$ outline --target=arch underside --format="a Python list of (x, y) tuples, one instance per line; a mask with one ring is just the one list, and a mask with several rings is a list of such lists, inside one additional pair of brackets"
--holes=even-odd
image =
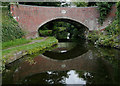
[(61, 21), (69, 23), (77, 27), (81, 26), (79, 25), (84, 25), (82, 26), (87, 27), (85, 28), (89, 30), (89, 27), (83, 23), (77, 20), (71, 18), (65, 17), (56, 17), (58, 18), (53, 18), (46, 21), (41, 24), (40, 23), (40, 27), (39, 25), (37, 32), (39, 29), (39, 28), (46, 24), (50, 23), (51, 22), (57, 21)]

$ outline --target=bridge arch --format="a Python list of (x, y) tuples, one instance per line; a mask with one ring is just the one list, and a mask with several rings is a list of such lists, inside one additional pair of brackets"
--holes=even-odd
[[(57, 18), (52, 18), (48, 20), (47, 20), (41, 24), (40, 24), (36, 30), (36, 31), (38, 34), (38, 36), (43, 36), (40, 34), (40, 30), (44, 30), (44, 28), (42, 28), (42, 26), (47, 25), (49, 25), (50, 22), (53, 22), (53, 25), (51, 29), (51, 27), (47, 27), (47, 29), (52, 30), (53, 30), (53, 28), (55, 23), (54, 22), (60, 22), (58, 21), (68, 23), (72, 25), (73, 26), (75, 27), (71, 28), (68, 26), (69, 27), (65, 26), (67, 31), (69, 32), (71, 29), (71, 31), (76, 28), (78, 30), (79, 34), (79, 35), (76, 36), (80, 36), (81, 33), (81, 37), (84, 37), (82, 38), (86, 37), (87, 32), (89, 31), (89, 27), (85, 24), (80, 21), (77, 20), (69, 17), (55, 17)], [(74, 36), (72, 35), (76, 33), (71, 33), (70, 37)], [(67, 30), (67, 28), (68, 28), (68, 29)], [(55, 31), (53, 31), (53, 32), (54, 32)], [(58, 39), (59, 39), (59, 38), (58, 37)]]
[(40, 27), (46, 23), (56, 19), (61, 19), (59, 18), (66, 19), (67, 19), (75, 21), (87, 27), (90, 31), (95, 30), (104, 30), (104, 28), (110, 24), (113, 20), (115, 16), (116, 8), (115, 6), (112, 6), (112, 10), (111, 11), (104, 22), (103, 25), (100, 25), (98, 22), (99, 14), (99, 10), (98, 12), (97, 7), (78, 7), (80, 8), (72, 7), (74, 8), (68, 7), (46, 7), (36, 6), (20, 5), (16, 6), (15, 4), (11, 4), (10, 6), (10, 10), (12, 15), (16, 20), (19, 24), (21, 28), (23, 28), (24, 32), (25, 30), (27, 34), (26, 33), (26, 38), (33, 38), (37, 37), (37, 33), (39, 28)]
[(74, 24), (70, 22), (72, 22), (80, 24), (84, 26), (89, 30), (89, 27), (87, 25), (80, 21), (73, 18), (67, 17), (55, 17), (57, 18), (52, 18), (47, 20), (38, 26), (37, 30), (38, 32), (39, 28), (48, 23), (54, 21), (55, 21), (59, 20), (57, 21), (61, 20), (66, 21), (67, 19), (67, 22), (72, 24)]

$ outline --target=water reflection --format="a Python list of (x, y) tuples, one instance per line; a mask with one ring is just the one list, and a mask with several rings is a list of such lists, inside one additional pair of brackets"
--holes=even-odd
[[(67, 60), (60, 59), (60, 61), (56, 54), (57, 59), (56, 57), (55, 59), (53, 55), (50, 59), (48, 56), (49, 55), (44, 53), (44, 55), (40, 54), (40, 55), (34, 57), (33, 55), (31, 56), (27, 56), (16, 61), (11, 64), (7, 65), (10, 67), (4, 72), (3, 73), (3, 84), (46, 84), (79, 84), (86, 85), (103, 84), (108, 84), (115, 85), (115, 84), (118, 86), (120, 79), (119, 75), (120, 76), (119, 72), (120, 72), (119, 66), (120, 58), (120, 51), (115, 49), (102, 48), (91, 46), (93, 45), (88, 45), (88, 47), (84, 46), (83, 47), (78, 44), (72, 45), (73, 44), (68, 44), (72, 46), (73, 47), (68, 48), (62, 45), (61, 46), (67, 49), (67, 52), (63, 52), (66, 54), (67, 53), (69, 53), (69, 51), (74, 52), (75, 49), (79, 51), (80, 55), (79, 54), (75, 54), (76, 56), (75, 58), (65, 59)], [(56, 51), (55, 52), (53, 48), (50, 52), (51, 53), (64, 54)], [(68, 56), (68, 54), (64, 56), (61, 58), (65, 58)], [(85, 53), (81, 53), (82, 51)], [(84, 50), (86, 51), (84, 52), (83, 50)]]
[(80, 78), (79, 76), (79, 72), (78, 74), (75, 70), (71, 70), (69, 71), (60, 71), (62, 72), (54, 71), (49, 71), (42, 73), (37, 74), (32, 76), (27, 77), (23, 80), (21, 82), (25, 84), (27, 83), (28, 84), (35, 84), (41, 82), (43, 82), (40, 84), (80, 84), (85, 85), (86, 84), (86, 80), (83, 79), (85, 78)]
[(72, 59), (77, 57), (87, 52), (88, 50), (84, 45), (84, 43), (69, 42), (60, 42), (57, 47), (57, 48), (54, 49), (50, 51), (46, 51), (46, 52), (42, 54), (50, 58), (60, 60)]
[(66, 52), (70, 50), (76, 46), (77, 44), (78, 43), (68, 42), (59, 42), (57, 48), (56, 48), (50, 51), (58, 53), (64, 53), (61, 51), (66, 51)]
[(92, 59), (92, 61), (89, 57), (89, 56), (91, 53), (91, 51), (88, 51), (88, 52), (84, 54), (73, 59), (60, 61), (60, 60), (49, 59), (49, 58), (43, 55), (40, 55), (36, 57), (32, 60), (34, 60), (34, 62), (35, 63), (31, 64), (27, 61), (21, 62), (18, 68), (17, 67), (17, 71), (14, 74), (14, 79), (17, 80), (21, 79), (30, 75), (32, 75), (43, 72), (48, 71), (56, 71), (60, 70), (61, 71), (74, 69), (77, 70), (84, 70), (91, 71), (95, 71), (98, 66), (97, 63), (97, 59)]
[(69, 75), (68, 79), (67, 77), (65, 81), (67, 85), (68, 84), (81, 84), (85, 85), (86, 84), (86, 80), (83, 79), (85, 78), (80, 78), (78, 73), (75, 72), (77, 71), (72, 70), (67, 73)]

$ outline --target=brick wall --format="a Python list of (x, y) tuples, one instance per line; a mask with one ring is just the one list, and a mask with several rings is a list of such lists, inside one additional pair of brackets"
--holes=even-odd
[(13, 16), (18, 22), (21, 27), (22, 27), (26, 32), (31, 33), (27, 36), (30, 37), (32, 33), (32, 36), (36, 36), (38, 31), (39, 27), (52, 20), (61, 18), (64, 19), (68, 19), (76, 21), (84, 25), (90, 30), (94, 30), (103, 29), (110, 24), (113, 19), (115, 15), (115, 7), (112, 8), (114, 9), (112, 9), (110, 14), (109, 14), (107, 19), (106, 20), (103, 24), (103, 26), (99, 25), (98, 22), (99, 13), (97, 9), (96, 8), (98, 7), (81, 7), (75, 8), (77, 7), (72, 8), (68, 7), (47, 7), (33, 6), (21, 5), (15, 6), (17, 5), (11, 5), (11, 12)]

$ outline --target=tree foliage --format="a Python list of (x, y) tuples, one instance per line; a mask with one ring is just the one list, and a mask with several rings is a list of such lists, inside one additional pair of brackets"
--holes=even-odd
[(74, 2), (74, 4), (78, 7), (87, 7), (88, 3), (86, 2)]
[(4, 6), (8, 6), (9, 4), (9, 2), (2, 2), (2, 4), (0, 5)]
[(120, 0), (117, 4), (117, 15), (118, 25), (119, 30), (120, 28)]

